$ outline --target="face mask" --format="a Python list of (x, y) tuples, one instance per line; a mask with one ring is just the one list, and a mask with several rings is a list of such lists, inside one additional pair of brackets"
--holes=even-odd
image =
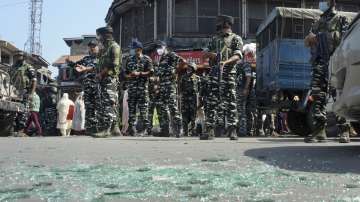
[(327, 2), (326, 1), (324, 2), (319, 2), (319, 9), (323, 12), (327, 11), (329, 8), (329, 6)]
[(135, 49), (131, 49), (130, 51), (130, 55), (133, 56), (136, 54)]
[(161, 56), (162, 55), (165, 53), (165, 49), (163, 48), (159, 48), (161, 49), (157, 49), (157, 54)]

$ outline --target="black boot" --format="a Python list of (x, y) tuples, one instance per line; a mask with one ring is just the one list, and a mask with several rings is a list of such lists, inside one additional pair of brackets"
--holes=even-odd
[(121, 130), (120, 129), (118, 125), (119, 124), (114, 124), (111, 131), (111, 135), (114, 136), (122, 136)]
[(200, 136), (200, 140), (213, 140), (215, 136), (215, 130), (213, 128), (209, 128), (206, 132), (201, 134)]
[(230, 126), (228, 131), (228, 135), (231, 141), (232, 140), (238, 140), (237, 132), (236, 131), (236, 127), (234, 126)]
[(135, 136), (135, 131), (134, 127), (130, 126), (129, 127), (126, 132), (126, 136)]
[(319, 129), (315, 131), (304, 139), (304, 142), (307, 143), (314, 143), (318, 142), (321, 143), (326, 142), (327, 137), (326, 136), (326, 132), (324, 127), (323, 127), (319, 128)]

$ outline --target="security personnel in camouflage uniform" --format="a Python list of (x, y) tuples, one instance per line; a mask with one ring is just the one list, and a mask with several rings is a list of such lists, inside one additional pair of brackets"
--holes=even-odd
[(97, 117), (96, 106), (101, 104), (99, 102), (100, 99), (98, 86), (98, 82), (96, 78), (96, 67), (98, 63), (98, 59), (97, 58), (99, 50), (98, 51), (97, 41), (91, 41), (88, 43), (89, 51), (89, 55), (84, 57), (82, 60), (78, 61), (75, 67), (76, 71), (82, 74), (80, 78), (81, 83), (84, 94), (85, 114), (85, 129), (87, 134), (92, 134), (97, 132), (97, 126), (98, 122)]
[(118, 78), (120, 70), (121, 62), (121, 50), (118, 44), (114, 40), (112, 35), (113, 31), (111, 27), (103, 27), (96, 30), (97, 35), (99, 39), (103, 46), (103, 50), (100, 50), (96, 77), (99, 81), (100, 93), (100, 105), (97, 105), (98, 129), (98, 133), (95, 134), (95, 137), (106, 137), (111, 135), (112, 125), (117, 122), (118, 116)]
[(161, 101), (160, 98), (160, 80), (158, 74), (158, 64), (155, 64), (154, 67), (154, 73), (150, 76), (149, 81), (148, 89), (149, 93), (148, 118), (149, 122), (148, 133), (150, 135), (152, 134), (153, 124), (153, 120), (154, 112), (155, 108), (160, 122), (162, 121), (159, 116), (160, 110)]
[[(326, 107), (328, 91), (328, 72), (329, 58), (339, 44), (340, 44), (341, 38), (347, 28), (349, 23), (347, 18), (338, 14), (335, 10), (335, 0), (321, 0), (319, 3), (319, 8), (324, 12), (319, 19), (313, 26), (309, 35), (305, 39), (305, 45), (312, 47), (312, 63), (313, 69), (311, 86), (313, 102), (313, 107), (311, 108), (315, 121), (316, 128), (314, 132), (305, 138), (305, 142), (311, 143), (312, 142), (324, 142), (326, 138), (325, 126), (326, 122)], [(340, 126), (341, 133), (340, 138), (340, 142), (345, 143), (349, 142), (349, 127), (346, 123), (346, 119), (341, 119)], [(328, 46), (328, 50), (325, 51), (329, 53), (326, 57), (319, 54), (319, 47), (318, 45), (324, 37)]]
[[(225, 120), (227, 120), (228, 129), (227, 132), (231, 140), (237, 140), (236, 128), (237, 122), (236, 100), (235, 96), (236, 84), (235, 80), (236, 72), (235, 64), (242, 58), (242, 41), (241, 37), (233, 33), (231, 28), (235, 20), (230, 16), (221, 15), (217, 17), (217, 22), (216, 24), (217, 28), (221, 27), (219, 32), (210, 41), (207, 54), (205, 52), (205, 58), (210, 58), (209, 63), (212, 68), (208, 76), (208, 85), (211, 90), (208, 102), (209, 106), (208, 115), (206, 115), (206, 127), (207, 132), (199, 138), (202, 139), (212, 139), (215, 135), (215, 127), (225, 128)], [(220, 109), (217, 109), (218, 104), (220, 104)]]
[(141, 42), (134, 40), (130, 46), (130, 56), (128, 60), (125, 68), (125, 72), (127, 81), (128, 96), (129, 118), (128, 122), (129, 126), (128, 131), (128, 135), (133, 136), (135, 132), (134, 125), (136, 120), (136, 116), (137, 108), (139, 109), (138, 125), (140, 126), (137, 131), (140, 136), (144, 136), (149, 126), (148, 113), (148, 104), (149, 100), (148, 87), (148, 82), (150, 75), (154, 72), (151, 58), (143, 54), (143, 46)]
[(182, 125), (183, 123), (184, 136), (189, 136), (189, 131), (191, 133), (190, 134), (194, 134), (195, 124), (197, 109), (197, 97), (199, 81), (199, 77), (195, 74), (196, 70), (196, 64), (194, 63), (190, 63), (185, 70), (185, 71), (180, 77), (180, 86), (179, 90), (181, 95), (181, 107), (182, 121), (183, 119)]
[(253, 83), (251, 65), (249, 62), (245, 61), (244, 62), (237, 64), (237, 83), (236, 89), (237, 95), (237, 110), (239, 119), (239, 123), (238, 136), (247, 136), (249, 133), (247, 122), (248, 122), (248, 114), (247, 105), (248, 107), (249, 94), (252, 88), (252, 81)]
[(44, 123), (42, 127), (44, 128), (46, 134), (49, 135), (55, 135), (57, 128), (56, 130), (57, 120), (53, 117), (57, 117), (57, 108), (56, 110), (57, 102), (57, 95), (58, 91), (57, 87), (57, 83), (55, 80), (51, 79), (49, 81), (49, 86), (45, 88), (45, 94), (46, 94), (43, 99), (44, 99), (43, 106), (41, 106), (44, 110), (44, 119), (43, 121)]
[(25, 63), (25, 56), (24, 52), (20, 51), (15, 54), (15, 59), (16, 63), (12, 68), (10, 72), (12, 85), (17, 89), (19, 95), (22, 97), (23, 101), (22, 101), (25, 107), (25, 111), (18, 112), (15, 120), (15, 125), (14, 136), (26, 136), (26, 134), (24, 133), (26, 122), (28, 118), (29, 102), (28, 98), (32, 96), (35, 92), (37, 84), (36, 74), (36, 70), (29, 64)]
[(176, 77), (177, 67), (180, 62), (184, 62), (184, 60), (175, 53), (168, 50), (165, 42), (158, 41), (156, 45), (157, 52), (161, 57), (159, 61), (159, 69), (158, 69), (160, 81), (160, 99), (161, 103), (160, 108), (160, 116), (162, 121), (160, 122), (161, 132), (162, 136), (170, 136), (169, 131), (169, 113), (173, 124), (171, 124), (173, 132), (176, 137), (180, 137), (182, 134), (182, 121), (178, 107), (177, 102), (177, 84)]

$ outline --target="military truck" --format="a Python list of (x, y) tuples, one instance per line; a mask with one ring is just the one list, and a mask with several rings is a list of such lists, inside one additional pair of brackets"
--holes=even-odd
[(25, 109), (24, 104), (23, 106), (22, 101), (21, 97), (16, 93), (19, 92), (15, 88), (11, 83), (10, 74), (8, 73), (10, 69), (10, 66), (0, 64), (0, 136), (7, 136), (10, 134), (13, 129), (13, 125), (15, 117), (17, 112), (24, 111)]
[[(321, 10), (311, 9), (276, 7), (260, 26), (257, 32), (257, 41), (258, 45), (257, 52), (257, 76), (256, 91), (259, 110), (268, 111), (287, 111), (288, 115), (287, 119), (289, 128), (293, 134), (301, 136), (306, 136), (312, 132), (316, 127), (313, 123), (313, 117), (311, 113), (307, 113), (313, 105), (310, 98), (311, 92), (310, 88), (312, 69), (310, 62), (310, 49), (304, 46), (304, 38), (308, 33), (314, 21), (320, 18)], [(356, 13), (340, 12), (340, 15), (345, 16), (351, 19), (355, 17)]]

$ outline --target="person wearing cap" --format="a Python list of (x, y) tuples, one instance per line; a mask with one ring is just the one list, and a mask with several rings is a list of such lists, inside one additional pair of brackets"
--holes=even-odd
[(189, 63), (186, 68), (184, 73), (180, 76), (179, 90), (181, 99), (181, 106), (182, 122), (184, 134), (184, 136), (194, 135), (195, 133), (195, 124), (197, 109), (197, 100), (198, 90), (199, 78), (196, 74), (197, 65), (194, 63)]
[(18, 112), (15, 119), (15, 126), (13, 136), (26, 136), (25, 131), (26, 123), (28, 119), (28, 114), (30, 101), (34, 94), (37, 86), (36, 71), (32, 66), (25, 61), (25, 53), (19, 50), (15, 55), (14, 60), (16, 61), (10, 71), (12, 85), (15, 87), (19, 95), (23, 99), (22, 101), (25, 107), (25, 111)]
[[(323, 13), (318, 21), (315, 22), (312, 27), (309, 34), (305, 39), (305, 45), (312, 49), (312, 57), (311, 61), (313, 69), (312, 73), (311, 90), (311, 96), (313, 100), (313, 106), (309, 108), (309, 112), (313, 115), (316, 127), (314, 127), (315, 130), (309, 136), (304, 139), (305, 143), (325, 142), (327, 138), (325, 129), (325, 125), (327, 121), (326, 112), (327, 96), (329, 95), (328, 88), (328, 66), (330, 57), (340, 43), (343, 35), (347, 29), (349, 24), (349, 20), (348, 18), (337, 13), (335, 9), (335, 0), (320, 0), (319, 4), (319, 8)], [(349, 135), (350, 131), (350, 127), (345, 118), (337, 117), (337, 122), (340, 130), (340, 143), (349, 143), (350, 141)], [(327, 42), (329, 56), (323, 56), (323, 54), (316, 54), (318, 47), (323, 46), (319, 44), (323, 41)]]
[(96, 114), (98, 118), (98, 131), (93, 137), (107, 137), (113, 135), (112, 131), (118, 123), (118, 78), (120, 70), (121, 62), (121, 50), (119, 45), (114, 41), (113, 36), (113, 31), (111, 27), (102, 27), (96, 30), (97, 36), (103, 48), (99, 53), (97, 69), (97, 73), (96, 77), (99, 82), (100, 97), (99, 100), (100, 104), (96, 105), (97, 106), (96, 110), (98, 113)]
[(177, 103), (177, 86), (176, 77), (177, 67), (180, 63), (184, 63), (186, 61), (174, 52), (170, 51), (167, 47), (165, 42), (159, 40), (156, 44), (156, 49), (157, 53), (160, 57), (159, 63), (159, 67), (160, 91), (160, 99), (161, 103), (160, 108), (161, 108), (159, 116), (162, 121), (160, 122), (161, 134), (163, 136), (170, 136), (169, 129), (169, 124), (170, 122), (169, 113), (174, 124), (171, 124), (173, 130), (174, 136), (178, 137), (182, 136), (182, 121), (181, 117)]
[(125, 71), (126, 83), (128, 91), (128, 101), (129, 113), (128, 128), (127, 135), (131, 136), (135, 136), (135, 131), (134, 126), (136, 119), (137, 109), (139, 109), (138, 124), (137, 131), (137, 135), (141, 136), (145, 136), (148, 131), (149, 124), (148, 115), (148, 105), (149, 101), (148, 84), (150, 75), (154, 72), (151, 58), (148, 56), (143, 54), (143, 46), (141, 42), (135, 39), (131, 43), (129, 47), (130, 49), (130, 56), (125, 66)]
[(98, 83), (96, 79), (96, 67), (98, 63), (98, 59), (97, 57), (99, 52), (97, 40), (91, 40), (88, 44), (89, 55), (86, 56), (81, 60), (76, 63), (75, 70), (81, 74), (81, 82), (83, 94), (83, 98), (85, 105), (85, 133), (89, 135), (93, 134), (97, 132), (97, 124), (98, 122), (96, 114), (96, 106), (99, 100), (99, 96)]
[(232, 32), (232, 26), (234, 23), (234, 19), (230, 16), (222, 15), (217, 17), (216, 23), (217, 33), (210, 41), (208, 48), (204, 55), (204, 59), (209, 59), (209, 64), (211, 68), (207, 80), (209, 89), (211, 89), (206, 101), (208, 105), (208, 109), (206, 115), (206, 132), (199, 138), (202, 140), (206, 140), (213, 139), (215, 135), (218, 136), (225, 131), (225, 120), (227, 120), (227, 129), (226, 131), (231, 140), (237, 140), (236, 126), (238, 121), (237, 116), (235, 90), (235, 84), (236, 70), (235, 65), (242, 57), (242, 47), (243, 43), (241, 37)]

